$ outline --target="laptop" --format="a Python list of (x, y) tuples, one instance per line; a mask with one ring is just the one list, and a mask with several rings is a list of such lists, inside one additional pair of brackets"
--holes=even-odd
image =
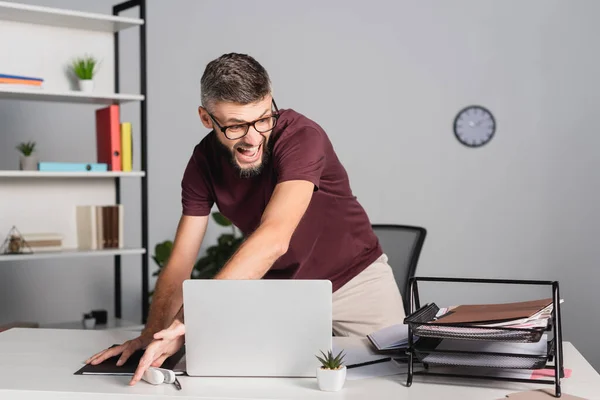
[(316, 356), (322, 351), (326, 354), (332, 347), (332, 286), (330, 280), (203, 280), (196, 279), (183, 281), (184, 316), (185, 326), (186, 371), (189, 376), (290, 377), (315, 377), (319, 362)]

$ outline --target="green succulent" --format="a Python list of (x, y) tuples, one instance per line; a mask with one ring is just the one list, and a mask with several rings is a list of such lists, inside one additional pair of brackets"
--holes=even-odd
[(36, 143), (32, 141), (28, 142), (25, 142), (21, 143), (16, 147), (22, 154), (26, 156), (30, 156), (34, 151), (35, 149)]
[(322, 366), (321, 368), (335, 370), (341, 368), (343, 364), (342, 361), (345, 356), (341, 350), (335, 358), (331, 350), (326, 354), (321, 351), (322, 357), (316, 355), (317, 359), (321, 362)]
[(72, 63), (72, 69), (74, 73), (79, 79), (83, 80), (87, 80), (92, 79), (95, 73), (98, 62), (94, 57), (90, 56), (86, 56), (84, 57), (75, 59)]

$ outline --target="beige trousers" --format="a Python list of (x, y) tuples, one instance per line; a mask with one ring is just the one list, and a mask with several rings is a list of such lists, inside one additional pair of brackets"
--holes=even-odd
[(337, 336), (365, 336), (370, 333), (391, 325), (403, 323), (405, 316), (401, 294), (393, 275), (387, 256), (383, 254), (376, 261), (334, 293), (332, 298), (333, 316), (333, 333)]

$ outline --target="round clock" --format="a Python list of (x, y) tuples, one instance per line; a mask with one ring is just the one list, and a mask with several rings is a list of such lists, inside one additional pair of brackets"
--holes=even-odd
[(494, 118), (490, 111), (481, 106), (474, 105), (466, 107), (459, 111), (454, 121), (454, 134), (459, 141), (466, 146), (471, 147), (479, 147), (488, 143), (494, 135), (496, 127), (496, 123)]

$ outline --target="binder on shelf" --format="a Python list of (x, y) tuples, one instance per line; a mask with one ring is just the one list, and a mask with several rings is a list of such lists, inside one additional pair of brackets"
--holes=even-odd
[(132, 171), (133, 158), (131, 122), (122, 122), (121, 125), (121, 147), (122, 171), (128, 172)]
[(110, 105), (110, 106), (98, 109), (95, 114), (96, 122), (97, 156), (98, 163), (107, 163), (109, 171), (121, 171), (122, 160), (121, 153), (121, 138), (120, 115), (120, 109), (118, 105)]
[[(562, 343), (562, 333), (559, 286), (557, 281), (549, 281), (423, 277), (414, 277), (409, 280), (409, 290), (411, 311), (404, 321), (409, 330), (407, 347), (408, 365), (407, 386), (411, 386), (414, 375), (424, 375), (492, 379), (549, 384), (553, 384), (555, 393), (558, 398), (561, 392), (561, 379), (564, 375)], [(549, 298), (524, 302), (487, 305), (472, 305), (441, 309), (434, 303), (420, 304), (418, 282), (433, 282), (526, 285), (549, 286), (553, 295)], [(495, 374), (480, 374), (481, 368), (493, 371), (537, 370), (551, 368), (554, 372), (552, 379), (524, 378), (512, 378)], [(414, 363), (421, 363), (429, 368), (419, 371), (414, 371)], [(416, 342), (413, 335), (419, 338)]]
[(81, 163), (59, 162), (38, 162), (38, 170), (45, 172), (106, 172), (108, 168), (107, 164), (103, 163)]

